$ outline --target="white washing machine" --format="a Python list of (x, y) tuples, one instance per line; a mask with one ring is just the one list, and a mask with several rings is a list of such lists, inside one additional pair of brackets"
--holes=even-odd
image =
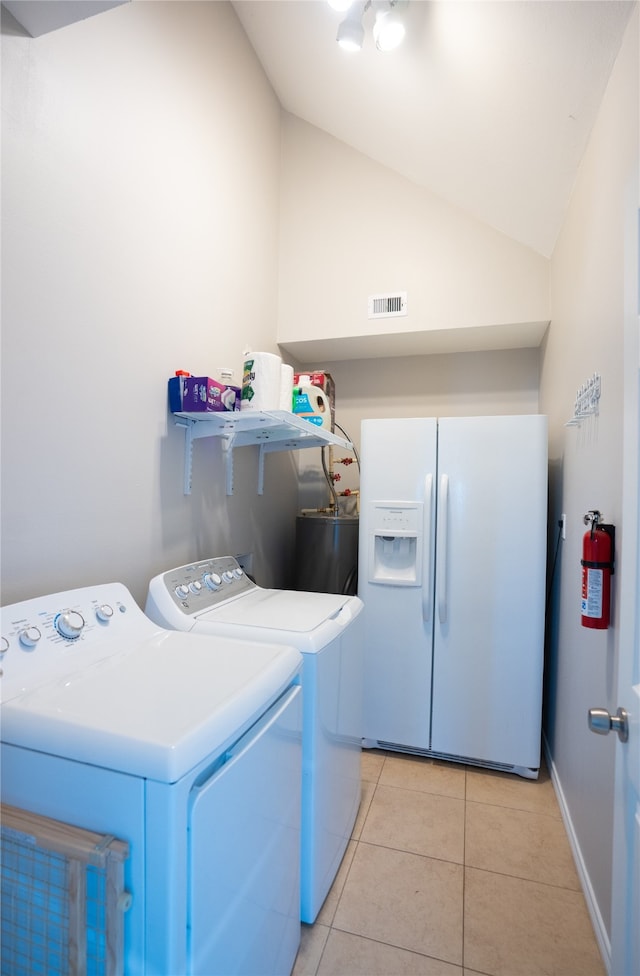
[(303, 783), (302, 802), (301, 921), (313, 923), (336, 875), (353, 828), (361, 797), (360, 761), (362, 734), (362, 603), (356, 596), (259, 588), (245, 573), (232, 556), (221, 556), (178, 567), (155, 577), (150, 583), (145, 611), (159, 625), (197, 633), (270, 642), (292, 643), (303, 655)]
[(8, 804), (128, 841), (131, 855), (125, 863), (125, 884), (133, 899), (125, 918), (125, 972), (131, 976), (289, 975), (299, 946), (299, 870), (301, 766), (301, 656), (292, 646), (259, 644), (162, 630), (144, 615), (122, 583), (110, 583), (29, 600), (1, 609), (2, 724), (1, 728), (2, 800)]

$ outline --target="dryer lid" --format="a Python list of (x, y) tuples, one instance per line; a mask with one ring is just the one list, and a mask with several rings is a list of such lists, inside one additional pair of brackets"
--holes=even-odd
[(263, 589), (258, 587), (236, 599), (194, 616), (200, 622), (224, 623), (263, 630), (272, 630), (298, 634), (307, 634), (316, 630), (328, 621), (337, 617), (341, 609), (354, 598), (346, 595), (298, 591)]

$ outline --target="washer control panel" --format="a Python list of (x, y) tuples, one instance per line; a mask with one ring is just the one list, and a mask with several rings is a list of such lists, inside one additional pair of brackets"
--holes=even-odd
[(234, 557), (230, 556), (215, 557), (179, 567), (169, 571), (151, 581), (149, 595), (157, 603), (164, 603), (167, 595), (175, 607), (185, 614), (195, 614), (220, 605), (258, 587), (245, 573)]
[(120, 582), (81, 589), (36, 598), (0, 608), (0, 655), (1, 701), (5, 702), (19, 694), (33, 690), (53, 679), (63, 678), (123, 649), (128, 639), (138, 638), (157, 632), (157, 627), (146, 618), (127, 589)]

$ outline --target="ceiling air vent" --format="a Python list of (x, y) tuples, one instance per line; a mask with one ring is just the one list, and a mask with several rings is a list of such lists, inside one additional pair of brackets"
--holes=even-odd
[(369, 296), (368, 303), (368, 319), (374, 319), (395, 316), (403, 316), (407, 315), (407, 292), (396, 292), (391, 293)]

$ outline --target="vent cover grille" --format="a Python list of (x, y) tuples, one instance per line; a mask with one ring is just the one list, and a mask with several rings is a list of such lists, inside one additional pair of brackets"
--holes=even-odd
[(368, 303), (368, 318), (373, 319), (385, 317), (399, 316), (403, 316), (407, 315), (407, 292), (396, 292), (369, 296)]

